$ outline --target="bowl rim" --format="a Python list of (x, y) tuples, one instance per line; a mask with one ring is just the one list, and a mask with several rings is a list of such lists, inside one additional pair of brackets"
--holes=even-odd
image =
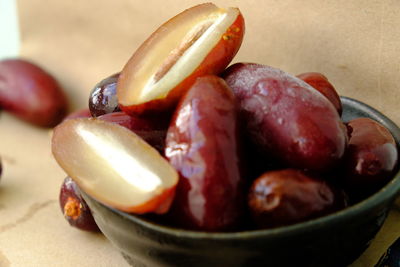
[[(166, 235), (180, 238), (197, 239), (228, 240), (250, 238), (254, 238), (279, 236), (279, 237), (291, 235), (295, 233), (298, 234), (305, 233), (311, 230), (314, 231), (322, 227), (327, 223), (336, 225), (342, 222), (366, 212), (372, 207), (375, 207), (388, 200), (393, 199), (400, 193), (400, 166), (398, 166), (398, 170), (387, 184), (377, 192), (371, 196), (351, 206), (344, 209), (325, 216), (298, 223), (291, 225), (268, 229), (260, 229), (231, 232), (210, 232), (189, 230), (163, 225), (141, 218), (136, 215), (123, 212), (102, 203), (90, 196), (82, 190), (83, 198), (89, 198), (116, 215), (133, 222), (143, 228)], [(341, 100), (344, 105), (351, 105), (361, 111), (369, 114), (371, 118), (385, 125), (392, 134), (397, 144), (398, 149), (400, 146), (400, 129), (396, 124), (379, 111), (364, 103), (349, 97), (340, 96)]]

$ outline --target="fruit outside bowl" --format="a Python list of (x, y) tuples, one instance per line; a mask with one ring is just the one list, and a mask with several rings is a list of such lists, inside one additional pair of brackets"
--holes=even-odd
[[(327, 216), (297, 224), (273, 229), (223, 233), (196, 232), (163, 226), (137, 216), (122, 212), (101, 204), (83, 192), (84, 197), (92, 211), (96, 222), (103, 233), (122, 253), (126, 260), (133, 266), (208, 266), (315, 266), (346, 266), (352, 262), (365, 250), (380, 228), (386, 218), (392, 203), (400, 191), (400, 173), (398, 169), (390, 182), (378, 192), (366, 199), (345, 209)], [(390, 120), (381, 113), (365, 104), (347, 97), (341, 97), (343, 108), (342, 120), (347, 121), (360, 117), (368, 117), (381, 123), (390, 131), (400, 147), (400, 129)]]

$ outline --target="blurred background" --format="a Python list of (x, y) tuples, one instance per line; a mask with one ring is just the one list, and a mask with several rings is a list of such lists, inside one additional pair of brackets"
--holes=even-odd
[(12, 0), (0, 0), (0, 26), (0, 34), (1, 38), (0, 53), (0, 59), (8, 57), (13, 57), (18, 55), (20, 47), (20, 40), (18, 20), (17, 12), (16, 1)]
[[(246, 34), (240, 51), (234, 61), (256, 62), (273, 66), (295, 74), (310, 71), (318, 71), (324, 73), (336, 87), (340, 94), (356, 98), (373, 105), (398, 122), (400, 121), (400, 114), (393, 109), (399, 101), (397, 85), (400, 81), (400, 65), (393, 58), (399, 55), (398, 49), (400, 45), (399, 16), (400, 2), (395, 0), (369, 1), (358, 0), (350, 1), (323, 1), (313, 0), (301, 1), (291, 0), (277, 1), (273, 0), (261, 1), (215, 0), (215, 4), (222, 6), (238, 6), (246, 19)], [(18, 0), (21, 32), (21, 55), (33, 59), (56, 74), (66, 88), (74, 106), (85, 107), (89, 89), (101, 79), (120, 70), (138, 46), (163, 22), (183, 10), (201, 2), (190, 0), (165, 1), (153, 0), (143, 2), (132, 0), (117, 0), (112, 2), (105, 0), (72, 2), (68, 1)], [(7, 2), (14, 2), (9, 0), (0, 0)]]

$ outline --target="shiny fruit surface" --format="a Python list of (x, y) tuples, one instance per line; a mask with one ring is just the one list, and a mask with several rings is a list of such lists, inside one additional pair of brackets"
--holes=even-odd
[(106, 114), (114, 112), (120, 111), (118, 104), (117, 94), (116, 90), (119, 73), (113, 75), (104, 79), (97, 84), (95, 86), (90, 93), (89, 100), (89, 108), (91, 113), (93, 117), (97, 117)]
[(140, 214), (149, 212), (164, 213), (168, 210), (174, 195), (176, 185), (178, 181), (178, 174), (170, 164), (153, 148), (133, 132), (117, 124), (95, 119), (79, 118), (64, 121), (54, 129), (52, 141), (52, 152), (57, 162), (72, 179), (88, 194), (105, 204), (123, 211)]
[(340, 194), (325, 182), (314, 178), (307, 175), (302, 171), (294, 169), (285, 169), (274, 171), (266, 172), (254, 181), (250, 189), (248, 196), (248, 205), (253, 218), (256, 224), (261, 228), (269, 228), (292, 224), (300, 222), (325, 215), (329, 213), (345, 207), (345, 202), (344, 195)]
[(346, 129), (333, 105), (321, 94), (305, 82), (278, 69), (257, 64), (245, 63), (238, 63), (229, 67), (224, 74), (225, 79), (233, 91), (237, 99), (249, 133), (255, 143), (259, 145), (266, 152), (291, 167), (311, 170), (319, 172), (325, 172), (336, 166), (343, 156), (347, 143), (347, 134)]
[(61, 210), (65, 218), (71, 226), (75, 227), (82, 230), (96, 232), (100, 231), (95, 222), (92, 215), (91, 211), (82, 197), (80, 193), (77, 185), (70, 177), (66, 177), (63, 182), (60, 190), (59, 199)]
[(154, 119), (156, 118), (142, 118), (128, 115), (123, 112), (115, 112), (113, 113), (106, 114), (98, 117), (98, 119), (106, 121), (117, 124), (129, 129), (135, 133), (139, 136), (145, 141), (160, 152), (160, 153), (164, 153), (165, 144), (165, 140), (168, 126), (169, 118), (165, 118), (165, 120), (162, 118)]
[(349, 144), (344, 161), (345, 169), (344, 184), (352, 191), (358, 194), (370, 194), (380, 189), (389, 180), (397, 165), (399, 156), (396, 144), (394, 139), (390, 132), (382, 125), (376, 121), (368, 118), (358, 118), (348, 122), (347, 125), (350, 129), (350, 135)]
[(310, 85), (325, 96), (334, 105), (340, 116), (342, 113), (342, 106), (340, 98), (337, 92), (334, 87), (323, 74), (315, 72), (310, 72), (306, 73), (303, 73), (296, 76), (301, 79)]
[(215, 76), (205, 76), (198, 79), (183, 98), (178, 107), (172, 121), (167, 134), (165, 155), (181, 175), (172, 209), (174, 219), (180, 226), (191, 229), (211, 231), (222, 231), (230, 229), (237, 224), (243, 209), (243, 190), (241, 178), (237, 114), (234, 96), (223, 80)]
[(64, 117), (67, 111), (67, 101), (63, 91), (53, 76), (37, 65), (26, 60), (20, 59), (8, 59), (0, 61), (0, 107), (5, 110), (26, 121), (34, 125), (42, 127), (53, 127), (59, 123)]
[(208, 74), (218, 74), (224, 70), (236, 54), (241, 44), (244, 32), (244, 20), (238, 8), (220, 8), (211, 3), (205, 3), (193, 7), (184, 11), (166, 22), (145, 41), (132, 56), (123, 69), (119, 78), (117, 89), (118, 99), (121, 109), (129, 114), (139, 114), (156, 112), (173, 108), (187, 89), (194, 83), (197, 77)]

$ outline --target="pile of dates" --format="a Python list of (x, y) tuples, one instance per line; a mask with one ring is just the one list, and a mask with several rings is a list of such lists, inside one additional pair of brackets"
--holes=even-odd
[(276, 227), (293, 224), (326, 215), (342, 209), (369, 196), (380, 189), (390, 180), (397, 168), (398, 154), (396, 143), (390, 132), (379, 123), (368, 118), (360, 118), (347, 122), (341, 120), (342, 107), (340, 98), (332, 85), (325, 76), (319, 73), (304, 73), (296, 77), (273, 67), (250, 63), (238, 63), (228, 66), (240, 47), (244, 33), (244, 18), (237, 8), (221, 9), (208, 2), (186, 10), (165, 23), (138, 48), (121, 72), (113, 75), (97, 84), (90, 94), (89, 109), (70, 115), (53, 130), (52, 149), (54, 157), (70, 178), (68, 183), (75, 183), (88, 194), (104, 204), (123, 211), (150, 217), (159, 222), (186, 229), (205, 231), (233, 231)]

